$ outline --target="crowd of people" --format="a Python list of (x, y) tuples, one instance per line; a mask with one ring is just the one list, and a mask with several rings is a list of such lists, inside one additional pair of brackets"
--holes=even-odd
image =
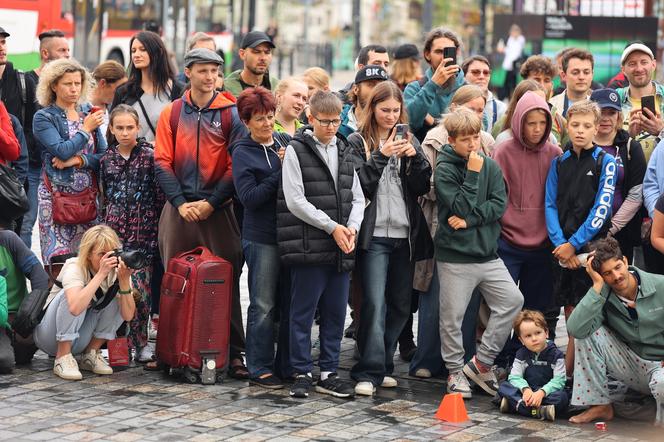
[[(255, 30), (245, 35), (238, 51), (244, 67), (224, 78), (224, 64), (211, 37), (199, 32), (191, 37), (179, 76), (159, 35), (143, 30), (130, 39), (131, 58), (128, 68), (108, 60), (90, 72), (69, 56), (67, 40), (59, 30), (40, 34), (41, 67), (24, 74), (7, 61), (10, 33), (0, 27), (0, 164), (13, 169), (25, 187), (30, 207), (20, 219), (0, 219), (0, 371), (29, 362), (38, 348), (54, 358), (54, 374), (66, 380), (81, 380), (81, 369), (108, 376), (113, 371), (99, 349), (116, 335), (124, 322), (134, 357), (148, 369), (159, 369), (148, 341), (170, 324), (159, 324), (159, 292), (165, 264), (179, 254), (203, 245), (233, 265), (229, 375), (269, 389), (289, 386), (291, 397), (307, 398), (311, 389), (345, 399), (398, 385), (393, 375), (396, 347), (415, 378), (445, 377), (447, 391), (471, 399), (474, 385), (497, 399), (501, 411), (552, 420), (568, 413), (568, 405), (589, 408), (569, 419), (577, 423), (612, 419), (616, 397), (608, 379), (656, 399), (658, 424), (664, 423), (664, 140), (664, 87), (652, 79), (657, 64), (651, 49), (639, 42), (630, 43), (621, 55), (621, 70), (629, 84), (614, 90), (593, 82), (594, 56), (582, 48), (565, 48), (555, 60), (536, 54), (519, 64), (519, 83), (513, 53), (523, 38), (516, 28), (507, 44), (504, 67), (508, 72), (507, 104), (490, 92), (491, 62), (481, 53), (459, 61), (461, 42), (453, 31), (437, 27), (426, 36), (421, 54), (413, 43), (400, 46), (391, 53), (381, 45), (367, 45), (358, 53), (355, 80), (339, 92), (330, 91), (330, 77), (322, 68), (310, 67), (300, 76), (278, 80), (269, 71), (275, 44), (267, 34)], [(11, 322), (27, 293), (26, 278), (32, 290), (50, 290), (43, 318), (29, 338), (12, 332)], [(343, 336), (355, 339), (355, 364), (346, 380), (337, 372)], [(246, 263), (249, 294), (246, 334), (241, 310), (239, 278)], [(570, 342), (563, 353), (553, 342), (562, 306)], [(139, 250), (145, 258), (140, 268), (130, 269), (116, 250)], [(313, 378), (312, 325), (319, 322), (319, 377)], [(39, 225), (41, 261), (30, 251), (34, 221)], [(418, 312), (417, 343), (413, 330), (413, 313)], [(563, 89), (552, 91), (559, 71)], [(353, 322), (343, 330), (349, 305)]]

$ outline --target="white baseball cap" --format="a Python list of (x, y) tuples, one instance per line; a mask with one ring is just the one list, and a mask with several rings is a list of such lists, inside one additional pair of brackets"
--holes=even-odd
[(655, 58), (652, 51), (649, 47), (642, 43), (634, 43), (626, 47), (623, 52), (621, 58), (621, 65), (623, 65), (628, 57), (634, 52), (642, 52), (647, 54), (653, 59)]

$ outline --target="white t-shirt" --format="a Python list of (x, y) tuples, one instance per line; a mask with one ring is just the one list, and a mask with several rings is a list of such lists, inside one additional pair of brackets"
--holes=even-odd
[(523, 51), (525, 44), (525, 38), (523, 35), (519, 35), (519, 36), (515, 38), (511, 36), (508, 38), (504, 53), (504, 59), (502, 65), (503, 69), (507, 71), (513, 71), (513, 63), (522, 56)]
[[(82, 288), (86, 286), (95, 275), (92, 271), (84, 272), (78, 263), (78, 257), (72, 257), (66, 261), (57, 279), (64, 286), (61, 288), (54, 284), (49, 294), (45, 307), (46, 308), (49, 304), (61, 290), (66, 290), (77, 287)], [(105, 280), (101, 283), (100, 287), (104, 293), (108, 290), (110, 286), (114, 283), (117, 278), (117, 270), (112, 270)]]

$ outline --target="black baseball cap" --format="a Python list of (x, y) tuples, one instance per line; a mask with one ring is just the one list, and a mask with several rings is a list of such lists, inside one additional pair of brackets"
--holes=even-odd
[(366, 65), (356, 73), (354, 84), (358, 84), (365, 81), (372, 80), (378, 80), (382, 81), (390, 79), (387, 72), (382, 66), (376, 65)]
[(615, 89), (605, 88), (593, 91), (590, 97), (590, 100), (598, 104), (601, 109), (607, 108), (611, 108), (621, 112), (622, 109), (618, 95)]
[(4, 28), (0, 27), (0, 36), (4, 37), (8, 37), (11, 35), (7, 32), (6, 32)]
[(417, 48), (414, 44), (403, 44), (396, 48), (394, 55), (394, 59), (405, 59), (410, 58), (419, 59), (419, 52)]
[(259, 31), (251, 31), (244, 36), (242, 40), (240, 48), (243, 49), (250, 48), (254, 48), (263, 43), (268, 43), (272, 48), (276, 48), (272, 40), (265, 32)]

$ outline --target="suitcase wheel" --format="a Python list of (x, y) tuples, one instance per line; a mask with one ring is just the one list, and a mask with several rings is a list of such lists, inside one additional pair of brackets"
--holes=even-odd
[(188, 367), (185, 367), (183, 371), (183, 376), (186, 382), (193, 384), (199, 383), (200, 381), (200, 376), (199, 374)]
[(216, 383), (220, 383), (219, 384), (223, 383), (223, 373), (218, 371), (216, 374), (215, 379)]

